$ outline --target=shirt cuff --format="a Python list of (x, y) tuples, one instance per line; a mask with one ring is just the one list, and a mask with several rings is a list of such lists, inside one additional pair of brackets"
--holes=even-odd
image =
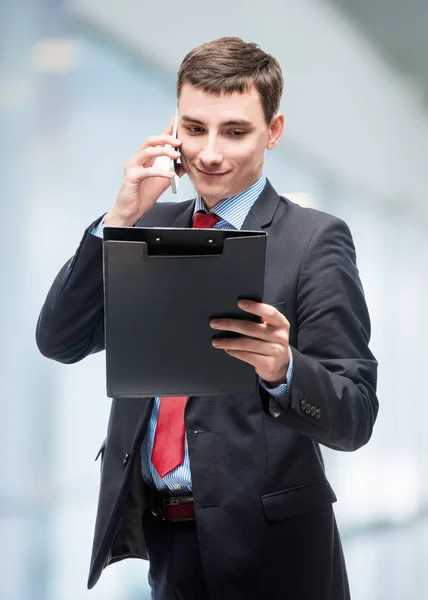
[(263, 387), (270, 395), (269, 410), (272, 416), (276, 417), (280, 415), (283, 409), (289, 402), (291, 394), (291, 389), (293, 373), (293, 355), (290, 347), (289, 349), (290, 360), (286, 376), (287, 382), (275, 387), (271, 387), (266, 381), (260, 379), (260, 383)]
[(103, 239), (104, 220), (107, 213), (102, 217), (102, 218), (98, 224), (91, 230), (91, 234), (102, 239)]

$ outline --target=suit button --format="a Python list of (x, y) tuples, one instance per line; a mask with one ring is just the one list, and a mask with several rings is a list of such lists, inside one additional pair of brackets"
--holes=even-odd
[(315, 414), (316, 419), (318, 420), (321, 416), (321, 409), (318, 409)]
[(129, 455), (127, 452), (124, 457), (122, 463), (123, 461), (123, 465), (126, 465), (128, 463), (129, 459)]
[(316, 414), (317, 408), (314, 406), (312, 406), (310, 412), (310, 414), (313, 418)]
[(305, 411), (306, 405), (306, 401), (303, 399), (302, 398), (300, 405), (302, 411)]
[(310, 414), (312, 407), (312, 406), (309, 402), (306, 406), (305, 411), (306, 414)]

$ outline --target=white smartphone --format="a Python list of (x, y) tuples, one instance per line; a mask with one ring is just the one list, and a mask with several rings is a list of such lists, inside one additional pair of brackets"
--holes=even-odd
[[(178, 191), (180, 177), (179, 179), (178, 173), (178, 165), (181, 159), (170, 159), (169, 166), (169, 170), (175, 174), (173, 178), (171, 178), (170, 183), (171, 190), (175, 195)], [(176, 138), (178, 130), (178, 109), (177, 107), (174, 120), (172, 136)]]

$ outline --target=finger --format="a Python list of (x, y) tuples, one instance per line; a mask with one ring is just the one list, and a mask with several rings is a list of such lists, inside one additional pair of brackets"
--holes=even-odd
[(137, 165), (139, 166), (143, 166), (147, 163), (147, 166), (152, 166), (153, 160), (161, 156), (166, 156), (171, 158), (176, 159), (180, 157), (180, 152), (169, 147), (161, 146), (155, 146), (153, 147), (147, 147), (142, 151), (136, 154), (126, 163), (125, 167), (125, 171), (130, 168)]
[(243, 361), (255, 367), (256, 369), (260, 369), (264, 363), (266, 359), (264, 356), (257, 354), (249, 352), (233, 350), (226, 350), (226, 353), (233, 357)]
[(288, 343), (288, 330), (287, 323), (283, 323), (278, 327), (271, 326), (266, 323), (255, 323), (250, 321), (235, 319), (215, 319), (210, 321), (210, 324), (213, 329), (224, 331), (229, 331), (241, 334), (247, 337), (266, 341), (283, 345)]
[(146, 168), (140, 167), (135, 167), (129, 170), (126, 175), (126, 180), (132, 183), (138, 182), (150, 177), (160, 177), (170, 179), (174, 178), (174, 173), (164, 169), (157, 167), (150, 167)]
[(214, 319), (210, 321), (210, 326), (214, 329), (224, 331), (228, 331), (259, 339), (267, 340), (269, 336), (268, 329), (268, 325), (264, 324), (250, 322), (250, 321), (235, 319), (226, 319)]
[(245, 337), (241, 337), (239, 338), (217, 338), (212, 341), (212, 345), (216, 348), (228, 351), (243, 351), (258, 354), (264, 356), (279, 357), (284, 354), (285, 351), (282, 345)]
[(162, 177), (171, 179), (174, 177), (175, 173), (161, 168), (154, 167), (151, 167), (144, 169), (146, 173), (147, 177)]
[(274, 326), (279, 326), (285, 322), (289, 323), (288, 322), (284, 315), (274, 307), (270, 305), (262, 303), (249, 300), (240, 300), (238, 303), (239, 308), (245, 311), (250, 313), (261, 317), (263, 321), (269, 325)]
[(181, 145), (181, 141), (169, 134), (164, 134), (159, 136), (152, 136), (146, 139), (143, 145), (140, 147), (139, 152), (150, 146), (159, 146), (168, 144), (175, 147)]

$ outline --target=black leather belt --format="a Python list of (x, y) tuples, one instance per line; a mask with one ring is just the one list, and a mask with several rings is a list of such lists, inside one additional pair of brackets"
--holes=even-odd
[(182, 496), (163, 496), (157, 491), (150, 488), (146, 487), (146, 491), (147, 505), (152, 515), (156, 516), (168, 522), (182, 522), (195, 520), (194, 500), (192, 495)]

